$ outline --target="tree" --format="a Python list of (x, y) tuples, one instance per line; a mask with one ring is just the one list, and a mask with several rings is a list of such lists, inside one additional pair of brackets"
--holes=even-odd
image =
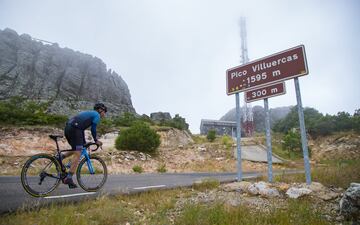
[(285, 149), (291, 151), (300, 151), (301, 147), (301, 140), (300, 133), (294, 129), (295, 130), (290, 131), (284, 136), (282, 145), (283, 149)]
[(352, 123), (352, 119), (349, 113), (345, 112), (338, 112), (337, 117), (336, 115), (335, 126), (336, 131), (343, 131), (352, 129), (353, 125)]
[(130, 127), (136, 120), (136, 119), (135, 115), (129, 112), (124, 112), (120, 117), (116, 117), (114, 120), (115, 125), (117, 126), (121, 126)]

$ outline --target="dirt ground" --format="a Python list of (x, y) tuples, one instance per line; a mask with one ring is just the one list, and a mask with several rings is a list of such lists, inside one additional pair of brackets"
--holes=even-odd
[[(114, 174), (125, 173), (134, 173), (133, 167), (138, 166), (142, 167), (144, 173), (171, 172), (235, 172), (237, 167), (236, 160), (233, 155), (233, 147), (228, 147), (220, 143), (220, 141), (210, 142), (195, 143), (191, 135), (186, 132), (171, 128), (158, 131), (161, 137), (161, 144), (156, 155), (152, 156), (134, 151), (118, 151), (114, 146), (118, 132), (109, 133), (102, 136), (100, 139), (104, 144), (103, 149), (97, 153), (104, 158), (107, 164), (109, 172)], [(32, 155), (39, 153), (45, 153), (54, 154), (56, 147), (55, 142), (48, 137), (49, 134), (62, 134), (62, 130), (44, 127), (26, 127), (22, 128), (4, 128), (0, 129), (0, 134), (2, 137), (0, 140), (0, 175), (16, 175), (20, 174), (21, 168), (25, 161)], [(267, 171), (267, 163), (258, 163), (247, 161), (242, 161), (242, 167), (243, 171)], [(65, 139), (62, 139), (59, 143), (61, 149), (68, 149), (69, 147)], [(273, 169), (279, 169), (284, 168), (284, 166), (275, 164)], [(87, 139), (91, 140), (90, 133), (86, 131)]]

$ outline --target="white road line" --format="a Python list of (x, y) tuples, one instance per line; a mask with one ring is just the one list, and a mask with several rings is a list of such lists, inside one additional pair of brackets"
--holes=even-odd
[(148, 189), (155, 188), (164, 187), (167, 185), (158, 185), (154, 186), (150, 186), (138, 187), (136, 187), (132, 189), (139, 190)]
[(83, 193), (71, 194), (65, 195), (55, 196), (51, 196), (43, 197), (47, 199), (60, 198), (65, 198), (84, 195), (89, 195), (96, 194), (96, 192), (86, 192), (88, 193)]

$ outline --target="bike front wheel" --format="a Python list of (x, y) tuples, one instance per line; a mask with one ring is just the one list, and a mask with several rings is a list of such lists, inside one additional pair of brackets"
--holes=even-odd
[(25, 163), (22, 169), (21, 174), (21, 181), (22, 185), (26, 192), (35, 197), (43, 197), (47, 195), (55, 189), (59, 184), (61, 177), (61, 172), (60, 165), (57, 160), (53, 156), (46, 154), (38, 154), (31, 157)]
[(107, 179), (107, 168), (105, 163), (100, 157), (94, 156), (90, 156), (89, 161), (90, 159), (89, 163), (86, 158), (83, 158), (80, 162), (78, 166), (76, 174), (78, 182), (82, 189), (89, 192), (93, 192), (97, 191), (102, 188), (105, 183)]

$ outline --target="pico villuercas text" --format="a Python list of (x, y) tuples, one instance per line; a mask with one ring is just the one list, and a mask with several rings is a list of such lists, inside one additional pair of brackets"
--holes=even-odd
[(231, 94), (244, 91), (249, 90), (274, 83), (278, 83), (280, 81), (307, 74), (307, 67), (306, 63), (304, 46), (303, 45), (290, 49), (256, 61), (252, 62), (227, 70), (227, 95)]

